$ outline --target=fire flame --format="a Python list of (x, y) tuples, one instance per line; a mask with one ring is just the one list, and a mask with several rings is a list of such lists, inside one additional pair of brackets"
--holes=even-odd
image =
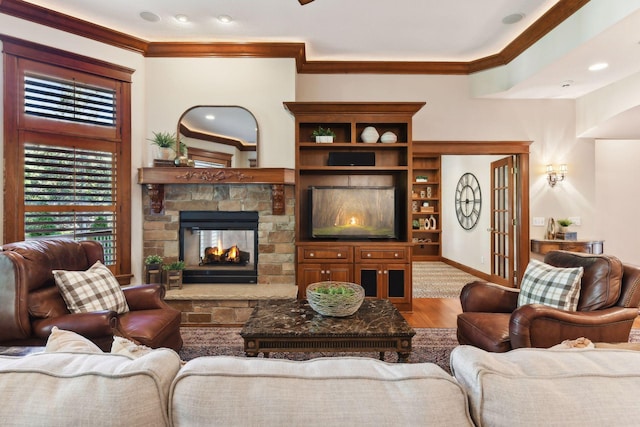
[(239, 257), (239, 251), (236, 245), (235, 245), (231, 247), (227, 253), (226, 258), (230, 261), (236, 261)]

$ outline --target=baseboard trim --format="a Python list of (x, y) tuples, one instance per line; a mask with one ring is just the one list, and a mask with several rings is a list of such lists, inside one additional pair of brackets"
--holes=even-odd
[(441, 261), (449, 265), (467, 273), (482, 279), (486, 281), (490, 281), (490, 275), (457, 262), (443, 257)]

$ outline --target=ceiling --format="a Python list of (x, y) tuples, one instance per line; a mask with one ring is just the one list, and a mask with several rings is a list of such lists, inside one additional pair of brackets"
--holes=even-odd
[[(26, 2), (69, 15), (150, 42), (253, 42), (304, 43), (307, 61), (399, 61), (472, 62), (498, 54), (554, 6), (580, 3), (572, 0), (404, 0), (397, 2), (385, 0), (316, 0), (302, 6), (297, 0), (110, 0), (27, 0)], [(506, 98), (561, 98), (574, 99), (640, 71), (640, 6), (624, 19), (554, 60), (526, 78), (513, 83), (508, 90), (494, 92), (487, 96)], [(597, 73), (586, 71), (589, 64), (600, 61), (608, 62), (610, 67)], [(502, 20), (516, 16), (522, 17), (517, 23), (505, 24)], [(224, 15), (231, 18), (231, 22), (223, 23), (218, 18)], [(178, 22), (177, 15), (187, 16), (187, 22)], [(151, 21), (143, 18), (141, 14), (151, 17)]]

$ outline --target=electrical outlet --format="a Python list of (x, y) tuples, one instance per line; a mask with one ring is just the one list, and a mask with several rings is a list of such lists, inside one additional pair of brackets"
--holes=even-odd
[(572, 222), (572, 225), (579, 226), (581, 225), (581, 217), (571, 217), (567, 218)]
[(533, 217), (533, 226), (544, 226), (545, 217)]
[(483, 256), (481, 256), (481, 261), (480, 259), (481, 264), (484, 264), (485, 262), (485, 257)]

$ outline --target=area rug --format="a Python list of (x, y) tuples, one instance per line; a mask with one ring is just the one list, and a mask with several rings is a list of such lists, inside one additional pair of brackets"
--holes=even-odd
[[(239, 334), (241, 329), (237, 327), (188, 327), (180, 329), (185, 344), (180, 352), (180, 357), (186, 361), (202, 356), (228, 355), (232, 356), (245, 357), (243, 349), (243, 340)], [(432, 362), (443, 368), (446, 372), (450, 373), (449, 360), (451, 351), (458, 345), (455, 328), (415, 328), (416, 334), (412, 340), (413, 349), (408, 360), (409, 363)], [(269, 357), (293, 360), (307, 360), (320, 357), (349, 356), (359, 355), (363, 357), (378, 358), (378, 353), (355, 353), (333, 352), (295, 353), (273, 352)], [(629, 342), (640, 342), (640, 329), (632, 329)], [(397, 362), (397, 354), (388, 351), (385, 355), (385, 362)]]
[[(202, 356), (227, 355), (245, 357), (242, 338), (239, 334), (241, 329), (228, 327), (186, 327), (181, 329), (184, 344), (180, 354), (181, 358), (186, 361)], [(449, 373), (449, 358), (451, 350), (457, 345), (456, 332), (455, 328), (415, 328), (416, 334), (412, 340), (412, 350), (408, 363), (431, 362), (438, 364)], [(268, 357), (293, 360), (306, 360), (320, 357), (343, 356), (350, 356), (359, 355), (364, 357), (379, 358), (379, 353), (363, 353), (328, 352), (300, 353), (272, 352)], [(397, 354), (393, 352), (386, 352), (384, 361), (391, 362), (397, 362)], [(262, 353), (257, 357), (263, 357)]]
[(478, 278), (443, 262), (435, 261), (437, 262), (414, 262), (412, 271), (413, 277), (413, 298), (458, 298), (461, 290), (465, 284), (475, 280), (479, 280)]

